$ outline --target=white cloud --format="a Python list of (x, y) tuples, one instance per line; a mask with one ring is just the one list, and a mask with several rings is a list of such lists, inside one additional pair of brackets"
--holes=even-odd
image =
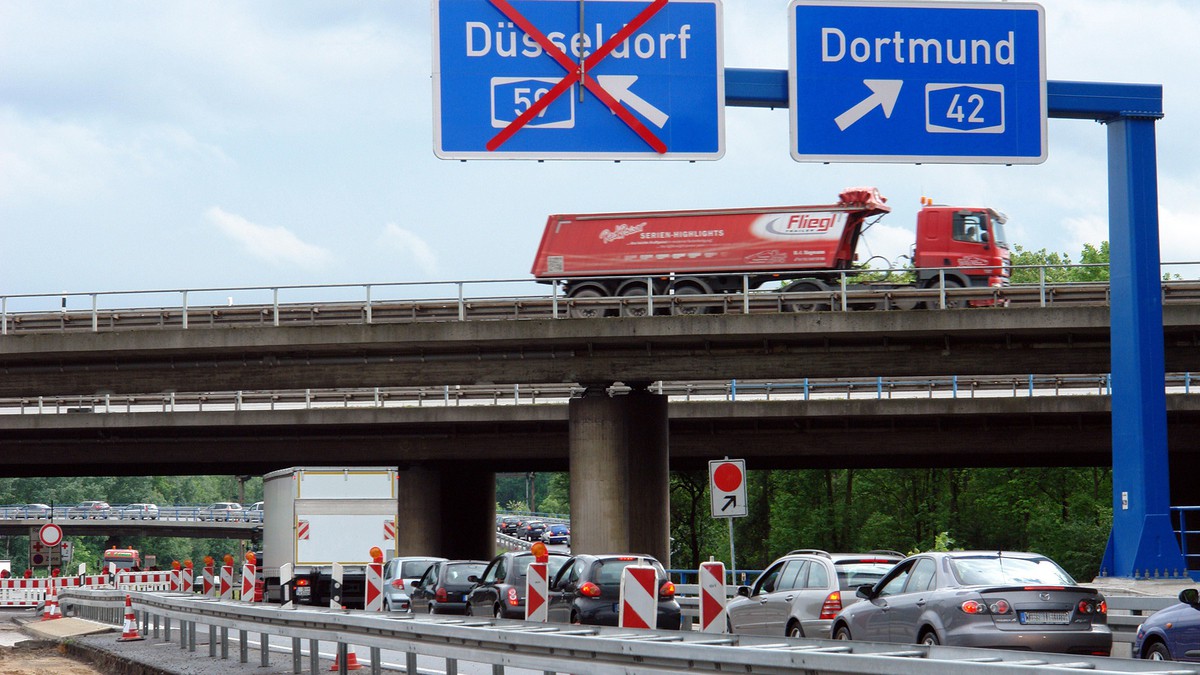
[(392, 223), (388, 223), (380, 237), (380, 243), (384, 246), (401, 252), (407, 259), (424, 273), (431, 276), (436, 273), (438, 267), (436, 254), (426, 241), (415, 233)]
[(332, 258), (331, 254), (320, 247), (304, 242), (287, 228), (280, 226), (267, 226), (254, 223), (241, 216), (229, 213), (219, 207), (213, 206), (205, 213), (208, 220), (227, 236), (240, 244), (247, 253), (279, 267), (294, 266), (309, 269), (316, 269), (324, 267), (330, 263)]

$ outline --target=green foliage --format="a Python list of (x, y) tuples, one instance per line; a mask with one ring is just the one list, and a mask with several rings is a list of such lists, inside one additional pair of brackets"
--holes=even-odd
[(1087, 267), (1072, 267), (1073, 263), (1069, 255), (1065, 253), (1051, 252), (1044, 248), (1038, 251), (1028, 251), (1017, 244), (1009, 257), (1013, 268), (1011, 283), (1039, 283), (1042, 273), (1047, 283), (1092, 282), (1105, 281), (1109, 280), (1109, 242), (1103, 241), (1098, 247), (1089, 243), (1085, 244), (1080, 255), (1079, 265), (1091, 265)]

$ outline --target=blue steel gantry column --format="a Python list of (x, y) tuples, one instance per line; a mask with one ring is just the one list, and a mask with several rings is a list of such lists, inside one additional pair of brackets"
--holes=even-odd
[[(1111, 344), (1114, 514), (1111, 533), (1101, 571), (1113, 576), (1181, 575), (1187, 567), (1171, 524), (1164, 379), (1165, 371), (1160, 281), (1155, 130), (1155, 121), (1163, 116), (1161, 85), (1048, 81), (1047, 85), (1049, 117), (1094, 120), (1107, 125), (1108, 139), (1111, 304), (1110, 317)], [(726, 105), (788, 108), (787, 71), (726, 68)]]

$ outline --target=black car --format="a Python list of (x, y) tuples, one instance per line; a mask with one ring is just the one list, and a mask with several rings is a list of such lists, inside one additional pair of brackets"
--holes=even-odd
[(620, 583), (624, 568), (633, 565), (650, 565), (656, 569), (657, 603), (657, 629), (679, 629), (681, 617), (680, 607), (674, 596), (675, 590), (661, 564), (652, 556), (631, 554), (621, 555), (600, 555), (580, 554), (570, 558), (550, 583), (548, 620), (552, 622), (618, 626)]
[(516, 536), (518, 528), (522, 522), (521, 518), (514, 516), (505, 516), (502, 521), (499, 527), (499, 533), (507, 535)]
[(531, 542), (540, 540), (542, 533), (547, 529), (547, 524), (541, 521), (528, 521), (523, 524), (516, 536)]
[[(527, 566), (535, 560), (533, 554), (528, 551), (510, 551), (502, 554), (493, 559), (479, 577), (472, 579), (476, 583), (467, 596), (466, 614), (470, 615), (520, 619), (525, 619), (525, 601), (527, 581)], [(547, 578), (552, 580), (568, 559), (568, 555), (550, 552), (548, 560)]]
[(431, 565), (417, 582), (410, 586), (409, 593), (412, 613), (465, 614), (467, 595), (474, 583), (470, 578), (479, 576), (489, 564), (485, 561), (471, 560), (438, 561)]

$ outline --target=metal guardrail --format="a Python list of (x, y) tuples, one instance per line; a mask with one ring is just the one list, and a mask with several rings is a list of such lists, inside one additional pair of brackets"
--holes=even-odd
[(111, 505), (108, 509), (97, 512), (86, 511), (77, 506), (54, 506), (45, 511), (35, 504), (21, 504), (17, 505), (0, 505), (0, 520), (30, 520), (31, 524), (52, 519), (61, 521), (80, 520), (118, 520), (122, 521), (135, 520), (149, 520), (191, 522), (240, 522), (259, 523), (263, 522), (263, 512), (256, 510), (227, 511), (211, 509), (207, 506), (159, 506), (151, 513), (122, 504)]
[[(456, 407), (470, 405), (520, 405), (563, 404), (582, 393), (582, 386), (549, 383), (534, 385), (446, 385), (439, 387), (390, 387), (252, 391), (179, 392), (139, 394), (0, 398), (0, 414), (32, 415), (93, 413), (182, 412), (408, 407)], [(927, 398), (1027, 397), (1081, 394), (1111, 396), (1111, 375), (1028, 374), (1003, 377), (958, 376), (926, 377), (824, 378), (766, 381), (726, 380), (722, 381), (655, 382), (650, 390), (680, 401), (707, 400), (733, 401), (846, 399), (873, 400), (922, 397)], [(1186, 372), (1166, 374), (1164, 384), (1167, 393), (1189, 394), (1198, 377)], [(617, 385), (609, 388), (613, 394), (624, 393), (629, 388)]]
[[(723, 635), (686, 631), (658, 631), (525, 622), (513, 620), (377, 614), (326, 610), (282, 610), (274, 607), (207, 600), (177, 594), (137, 592), (128, 594), (145, 633), (170, 641), (173, 621), (181, 649), (196, 650), (196, 631), (208, 628), (210, 657), (228, 657), (235, 631), (241, 663), (249, 660), (249, 637), (257, 634), (262, 662), (266, 663), (272, 643), (292, 654), (294, 672), (301, 672), (307, 643), (311, 671), (316, 673), (320, 642), (369, 648), (373, 668), (386, 650), (402, 653), (408, 673), (417, 672), (417, 655), (446, 660), (446, 672), (457, 672), (460, 661), (492, 665), (492, 673), (503, 673), (506, 668), (526, 668), (540, 671), (605, 674), (658, 673), (779, 673), (903, 675), (958, 675), (968, 668), (974, 673), (1000, 672), (1021, 675), (1056, 673), (1200, 673), (1198, 666), (1112, 658), (947, 647)], [(119, 626), (125, 592), (104, 590), (68, 590), (59, 595), (64, 612)]]
[[(798, 306), (817, 306), (836, 311), (851, 311), (867, 305), (899, 306), (921, 303), (940, 309), (971, 302), (1048, 307), (1060, 304), (1109, 304), (1108, 284), (1103, 282), (1047, 283), (1045, 273), (1065, 266), (1028, 266), (1039, 273), (1039, 283), (979, 288), (936, 287), (855, 290), (854, 281), (864, 270), (839, 272), (840, 280), (827, 291), (786, 293), (770, 290), (747, 290), (740, 293), (705, 295), (639, 295), (623, 297), (567, 298), (559, 291), (565, 280), (514, 279), (170, 289), (0, 295), (0, 335), (45, 332), (210, 328), (214, 327), (392, 323), (401, 322), (569, 318), (575, 310), (636, 316), (654, 313), (655, 306), (677, 313), (717, 312), (732, 313), (788, 313)], [(1162, 282), (1163, 303), (1200, 303), (1200, 281), (1174, 280)], [(287, 296), (301, 293), (328, 298), (323, 301), (287, 301)], [(450, 296), (413, 297), (437, 287), (451, 288)], [(865, 270), (879, 276), (907, 274), (913, 269)], [(1164, 263), (1163, 270), (1183, 269), (1200, 263)], [(468, 296), (467, 288), (500, 291)], [(121, 306), (123, 298), (136, 298), (140, 306)], [(752, 275), (743, 275), (742, 288), (749, 289)], [(532, 287), (536, 293), (512, 292)], [(390, 293), (394, 298), (381, 299), (381, 293)], [(649, 285), (661, 275), (646, 278)], [(1070, 268), (1097, 267), (1093, 265), (1075, 265)]]

